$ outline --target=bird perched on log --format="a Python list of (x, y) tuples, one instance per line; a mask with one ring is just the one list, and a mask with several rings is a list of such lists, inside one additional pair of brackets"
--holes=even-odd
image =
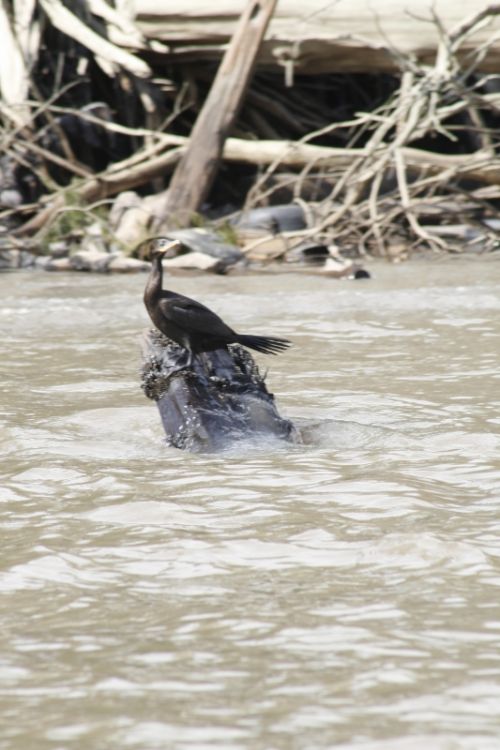
[(276, 354), (286, 349), (292, 343), (286, 339), (257, 335), (246, 335), (236, 333), (215, 313), (201, 303), (175, 292), (162, 289), (163, 269), (162, 260), (165, 255), (176, 251), (181, 243), (165, 238), (158, 238), (150, 242), (150, 256), (152, 260), (152, 268), (144, 291), (144, 303), (154, 325), (166, 336), (186, 349), (188, 353), (186, 363), (181, 369), (192, 367), (195, 354), (202, 352), (213, 351), (217, 349), (225, 349), (228, 344), (236, 343), (266, 354)]

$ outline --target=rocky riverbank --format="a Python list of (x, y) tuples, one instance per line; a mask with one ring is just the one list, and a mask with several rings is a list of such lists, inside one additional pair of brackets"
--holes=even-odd
[[(327, 276), (366, 278), (369, 274), (357, 259), (346, 257), (336, 245), (308, 236), (307, 220), (302, 205), (292, 204), (263, 208), (236, 214), (227, 221), (215, 223), (211, 226), (173, 230), (168, 233), (169, 237), (179, 240), (180, 246), (175, 256), (164, 260), (165, 267), (173, 272), (197, 272), (223, 274), (233, 271), (275, 269), (300, 271)], [(52, 271), (73, 271), (103, 273), (131, 273), (149, 270), (148, 240), (143, 223), (143, 213), (134, 193), (120, 194), (106, 220), (74, 226), (63, 235), (51, 241), (20, 238), (6, 232), (0, 235), (0, 270), (29, 269)]]

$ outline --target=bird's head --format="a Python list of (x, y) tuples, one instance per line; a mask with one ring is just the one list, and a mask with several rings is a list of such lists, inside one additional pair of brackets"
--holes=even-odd
[(145, 259), (152, 260), (157, 257), (166, 257), (171, 258), (178, 255), (182, 248), (182, 243), (178, 240), (167, 237), (156, 237), (145, 241), (137, 248), (136, 253), (140, 258)]

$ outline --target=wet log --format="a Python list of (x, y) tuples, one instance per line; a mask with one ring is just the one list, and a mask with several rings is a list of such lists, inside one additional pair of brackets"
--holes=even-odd
[(156, 330), (145, 332), (142, 342), (143, 357), (142, 376), (142, 387), (147, 397), (156, 401), (166, 436), (168, 445), (194, 452), (211, 452), (229, 448), (238, 440), (256, 437), (298, 442), (298, 435), (292, 423), (279, 415), (273, 396), (268, 390), (252, 357), (247, 350), (238, 345), (230, 345), (228, 349), (203, 353), (195, 357), (192, 369), (178, 369), (186, 359), (186, 351)]

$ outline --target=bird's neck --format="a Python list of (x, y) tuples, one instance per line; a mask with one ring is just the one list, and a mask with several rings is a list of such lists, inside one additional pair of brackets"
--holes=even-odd
[(153, 303), (156, 298), (161, 294), (162, 288), (163, 271), (162, 262), (162, 256), (155, 256), (152, 261), (151, 270), (147, 281), (144, 295), (144, 299), (146, 306)]
[(152, 280), (154, 284), (155, 288), (158, 292), (162, 290), (163, 274), (162, 255), (157, 255), (154, 259), (153, 263), (152, 272)]

